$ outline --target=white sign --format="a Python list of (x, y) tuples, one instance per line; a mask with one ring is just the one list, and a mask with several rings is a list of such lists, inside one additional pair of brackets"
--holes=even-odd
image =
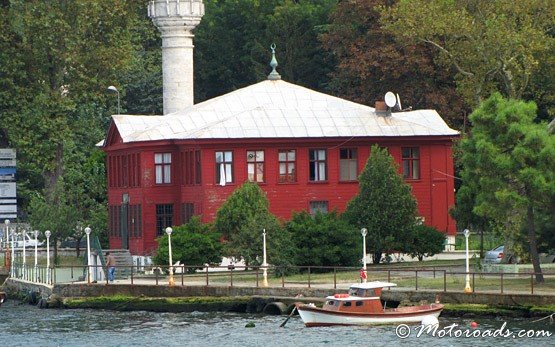
[(17, 205), (0, 205), (0, 213), (17, 213)]
[(12, 182), (8, 183), (0, 183), (0, 198), (16, 198), (16, 184), (15, 182)]
[(13, 149), (0, 149), (0, 160), (12, 159), (16, 159), (16, 151)]
[(17, 217), (17, 215), (15, 214), (0, 214), (0, 219), (16, 219)]
[(0, 158), (0, 167), (16, 167), (16, 160), (14, 159), (6, 159)]

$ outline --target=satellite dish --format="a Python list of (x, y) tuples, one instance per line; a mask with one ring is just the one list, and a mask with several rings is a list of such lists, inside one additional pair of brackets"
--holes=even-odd
[(385, 95), (385, 102), (388, 107), (393, 107), (396, 105), (397, 99), (394, 93), (390, 92), (387, 92)]

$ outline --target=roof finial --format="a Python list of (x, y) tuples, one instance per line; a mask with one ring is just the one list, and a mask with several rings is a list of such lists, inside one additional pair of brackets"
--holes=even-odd
[(281, 80), (281, 78), (280, 74), (276, 71), (276, 67), (278, 66), (278, 63), (275, 57), (275, 50), (276, 46), (274, 42), (270, 47), (272, 51), (272, 59), (270, 63), (271, 68), (272, 66), (272, 70), (271, 73), (267, 76), (268, 80)]

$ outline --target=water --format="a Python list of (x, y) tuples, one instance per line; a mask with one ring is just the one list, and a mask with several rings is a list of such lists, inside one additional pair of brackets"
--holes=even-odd
[[(544, 330), (552, 333), (552, 337), (532, 338), (505, 338), (483, 337), (477, 338), (451, 337), (415, 336), (417, 327), (413, 326), (410, 338), (402, 339), (395, 334), (396, 326), (376, 327), (340, 327), (306, 328), (298, 316), (291, 318), (284, 329), (280, 327), (286, 316), (271, 316), (248, 314), (194, 312), (190, 313), (157, 313), (140, 311), (124, 312), (97, 310), (60, 310), (54, 309), (42, 310), (30, 305), (23, 305), (10, 300), (0, 307), (0, 346), (139, 346), (265, 346), (413, 346), (417, 344), (424, 346), (541, 346), (555, 346), (555, 326), (546, 321), (531, 323), (532, 319), (508, 320), (505, 331), (509, 330), (515, 332), (521, 329), (528, 331)], [(462, 330), (475, 331), (469, 328), (471, 319), (440, 318), (440, 329), (456, 322)], [(503, 320), (474, 319), (479, 323), (479, 330), (498, 329), (503, 325)], [(249, 322), (254, 322), (256, 326), (252, 329), (244, 326)]]

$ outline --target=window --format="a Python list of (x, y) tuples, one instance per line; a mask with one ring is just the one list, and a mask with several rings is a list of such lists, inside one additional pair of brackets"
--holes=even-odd
[(343, 306), (348, 307), (350, 307), (352, 303), (349, 301), (345, 301), (343, 304)]
[(201, 152), (200, 150), (196, 150), (195, 153), (195, 184), (201, 184), (201, 171), (202, 173), (201, 166)]
[(356, 301), (356, 306), (363, 306), (363, 301)]
[(193, 216), (194, 214), (194, 204), (192, 203), (183, 203), (182, 206), (182, 211), (181, 220), (183, 224), (186, 223), (188, 223)]
[(110, 205), (108, 210), (109, 214), (109, 235), (113, 237), (121, 237), (120, 221), (121, 207), (121, 206)]
[(247, 177), (249, 181), (254, 182), (265, 182), (264, 175), (264, 151), (247, 151)]
[(183, 185), (193, 185), (201, 183), (201, 179), (200, 154), (200, 150), (187, 150), (182, 153), (182, 157), (183, 169), (182, 171), (183, 175)]
[(328, 212), (328, 201), (311, 201), (310, 204), (310, 213), (311, 215), (315, 215), (317, 212), (326, 213)]
[(326, 181), (326, 150), (322, 149), (316, 150), (309, 150), (309, 181)]
[(122, 188), (125, 187), (140, 187), (140, 156), (137, 152), (133, 154), (119, 155), (113, 155), (108, 157), (108, 169), (109, 186)]
[(402, 147), (402, 157), (403, 177), (409, 179), (419, 179), (420, 175), (419, 170), (420, 170), (420, 166), (419, 147)]
[(156, 208), (156, 228), (158, 237), (165, 234), (165, 229), (173, 225), (173, 204), (164, 204), (158, 205), (157, 203)]
[(157, 184), (167, 184), (171, 183), (171, 153), (156, 153), (155, 156), (156, 183)]
[(130, 205), (128, 215), (129, 220), (128, 221), (128, 231), (130, 236), (135, 237), (140, 237), (142, 233), (141, 210), (141, 204), (137, 205)]
[(357, 149), (350, 149), (344, 148), (346, 149), (340, 149), (340, 181), (353, 181), (357, 179), (357, 172), (358, 168), (357, 161)]
[(278, 154), (279, 168), (279, 183), (291, 183), (296, 182), (296, 171), (295, 167), (296, 161), (296, 150), (279, 150)]
[(215, 153), (216, 165), (216, 182), (223, 186), (227, 183), (233, 183), (233, 153), (230, 151), (219, 151)]

